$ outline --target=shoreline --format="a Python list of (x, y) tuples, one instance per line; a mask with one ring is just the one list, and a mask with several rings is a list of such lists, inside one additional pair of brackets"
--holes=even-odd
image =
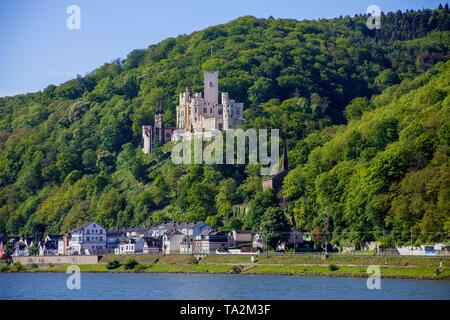
[[(244, 275), (262, 275), (287, 276), (333, 277), (334, 278), (346, 277), (361, 278), (368, 278), (370, 274), (363, 272), (360, 267), (338, 266), (338, 270), (332, 271), (328, 270), (328, 266), (319, 266), (319, 268), (313, 266), (300, 269), (296, 266), (293, 267), (288, 265), (276, 266), (272, 266), (258, 265), (247, 268), (237, 265), (222, 265), (218, 264), (212, 265), (184, 264), (161, 264), (143, 265), (144, 270), (126, 270), (121, 268), (108, 270), (104, 264), (98, 264), (94, 265), (80, 265), (80, 273), (150, 273), (169, 274), (173, 273), (184, 274), (221, 274)], [(450, 281), (450, 272), (449, 268), (444, 268), (439, 275), (435, 274), (422, 275), (416, 274), (403, 274), (402, 270), (411, 272), (415, 271), (420, 272), (417, 267), (386, 267), (380, 266), (381, 270), (381, 278), (389, 279), (408, 280), (431, 280)], [(66, 270), (69, 265), (58, 265), (53, 267), (35, 268), (24, 266), (22, 270), (12, 270), (11, 267), (1, 272), (0, 273), (66, 273)], [(428, 272), (432, 271), (437, 269), (428, 267)], [(213, 267), (210, 271), (207, 267)]]

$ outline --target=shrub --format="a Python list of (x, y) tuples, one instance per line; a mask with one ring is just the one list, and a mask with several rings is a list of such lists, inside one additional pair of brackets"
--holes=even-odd
[(50, 268), (55, 266), (54, 265), (53, 263), (48, 263), (48, 267)]
[(330, 271), (335, 271), (339, 269), (339, 267), (333, 264), (330, 264), (328, 267)]
[(0, 272), (6, 272), (10, 270), (9, 266), (4, 265), (0, 265)]
[(38, 265), (35, 263), (33, 263), (29, 266), (32, 268), (38, 268)]
[(110, 270), (115, 269), (117, 269), (120, 265), (120, 263), (117, 258), (115, 258), (111, 260), (106, 264), (106, 268)]
[(135, 259), (131, 258), (127, 259), (123, 264), (125, 269), (127, 270), (134, 269), (138, 264), (138, 263)]
[(12, 268), (13, 271), (19, 272), (23, 270), (24, 270), (24, 269), (23, 265), (19, 262), (15, 262)]
[(139, 264), (135, 266), (134, 270), (137, 271), (143, 271), (147, 269), (147, 266), (142, 264)]

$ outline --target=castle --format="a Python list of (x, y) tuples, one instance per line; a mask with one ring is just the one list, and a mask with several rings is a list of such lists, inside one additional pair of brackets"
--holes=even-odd
[(143, 131), (142, 134), (144, 143), (143, 153), (149, 153), (152, 151), (152, 146), (154, 139), (158, 139), (161, 145), (171, 140), (176, 141), (187, 132), (206, 132), (214, 130), (228, 130), (244, 124), (243, 113), (243, 103), (238, 103), (230, 99), (227, 92), (222, 92), (221, 97), (221, 104), (219, 104), (218, 77), (220, 72), (216, 71), (204, 71), (204, 93), (203, 98), (201, 93), (192, 93), (192, 87), (186, 87), (186, 91), (179, 95), (179, 104), (176, 108), (177, 119), (176, 122), (176, 128), (164, 126), (164, 117), (161, 104), (157, 109), (154, 126), (148, 125), (142, 127)]

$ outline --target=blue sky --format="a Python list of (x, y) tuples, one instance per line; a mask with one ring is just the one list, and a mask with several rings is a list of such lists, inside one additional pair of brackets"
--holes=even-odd
[[(317, 1), (291, 0), (211, 0), (207, 1), (192, 0), (57, 0), (0, 0), (0, 96), (11, 95), (42, 90), (50, 84), (59, 84), (73, 78), (78, 74), (83, 75), (118, 57), (125, 58), (131, 50), (139, 48), (145, 48), (166, 38), (189, 33), (211, 26), (228, 22), (240, 16), (249, 15), (264, 18), (272, 17), (277, 18), (311, 19), (328, 18), (364, 13), (369, 5), (376, 4), (385, 12), (410, 9), (435, 8), (443, 1), (405, 0), (396, 1), (386, 0)], [(81, 30), (69, 30), (66, 26), (66, 21), (69, 16), (65, 11), (69, 5), (78, 5), (81, 10)]]

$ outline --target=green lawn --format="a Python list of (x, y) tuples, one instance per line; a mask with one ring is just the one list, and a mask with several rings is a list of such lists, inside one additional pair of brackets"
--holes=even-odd
[[(385, 265), (386, 261), (388, 266), (404, 266), (407, 261), (409, 265), (420, 266), (438, 267), (441, 261), (443, 262), (443, 266), (450, 267), (450, 257), (416, 257), (394, 256), (344, 256), (330, 255), (325, 260), (323, 255), (300, 254), (296, 255), (275, 255), (266, 257), (264, 254), (254, 256), (258, 264), (322, 264), (327, 265), (332, 264), (341, 265), (345, 264), (366, 265)], [(200, 260), (198, 264), (217, 263), (236, 263), (251, 262), (251, 256), (219, 255), (210, 255)]]
[[(228, 273), (233, 269), (236, 273), (251, 274), (309, 275), (350, 276), (368, 277), (366, 265), (381, 265), (381, 277), (421, 278), (450, 280), (449, 258), (414, 257), (350, 256), (330, 256), (325, 259), (319, 255), (297, 255), (275, 256), (255, 255), (257, 264), (251, 265), (251, 256), (219, 255), (208, 256), (198, 261), (191, 255), (169, 255), (165, 256), (151, 255), (132, 256), (128, 255), (103, 257), (99, 264), (78, 265), (81, 272), (155, 272), (206, 273)], [(14, 265), (12, 266), (0, 266), (0, 272), (66, 272), (68, 265), (42, 266), (37, 267)], [(134, 269), (127, 270), (122, 263), (129, 258), (135, 258), (139, 263)], [(118, 268), (111, 270), (107, 269), (106, 262), (116, 257), (121, 264)], [(440, 261), (443, 261), (443, 268), (441, 272), (437, 272)], [(312, 264), (304, 266), (294, 264)], [(403, 264), (408, 261), (409, 267)], [(383, 264), (388, 261), (387, 267)]]

